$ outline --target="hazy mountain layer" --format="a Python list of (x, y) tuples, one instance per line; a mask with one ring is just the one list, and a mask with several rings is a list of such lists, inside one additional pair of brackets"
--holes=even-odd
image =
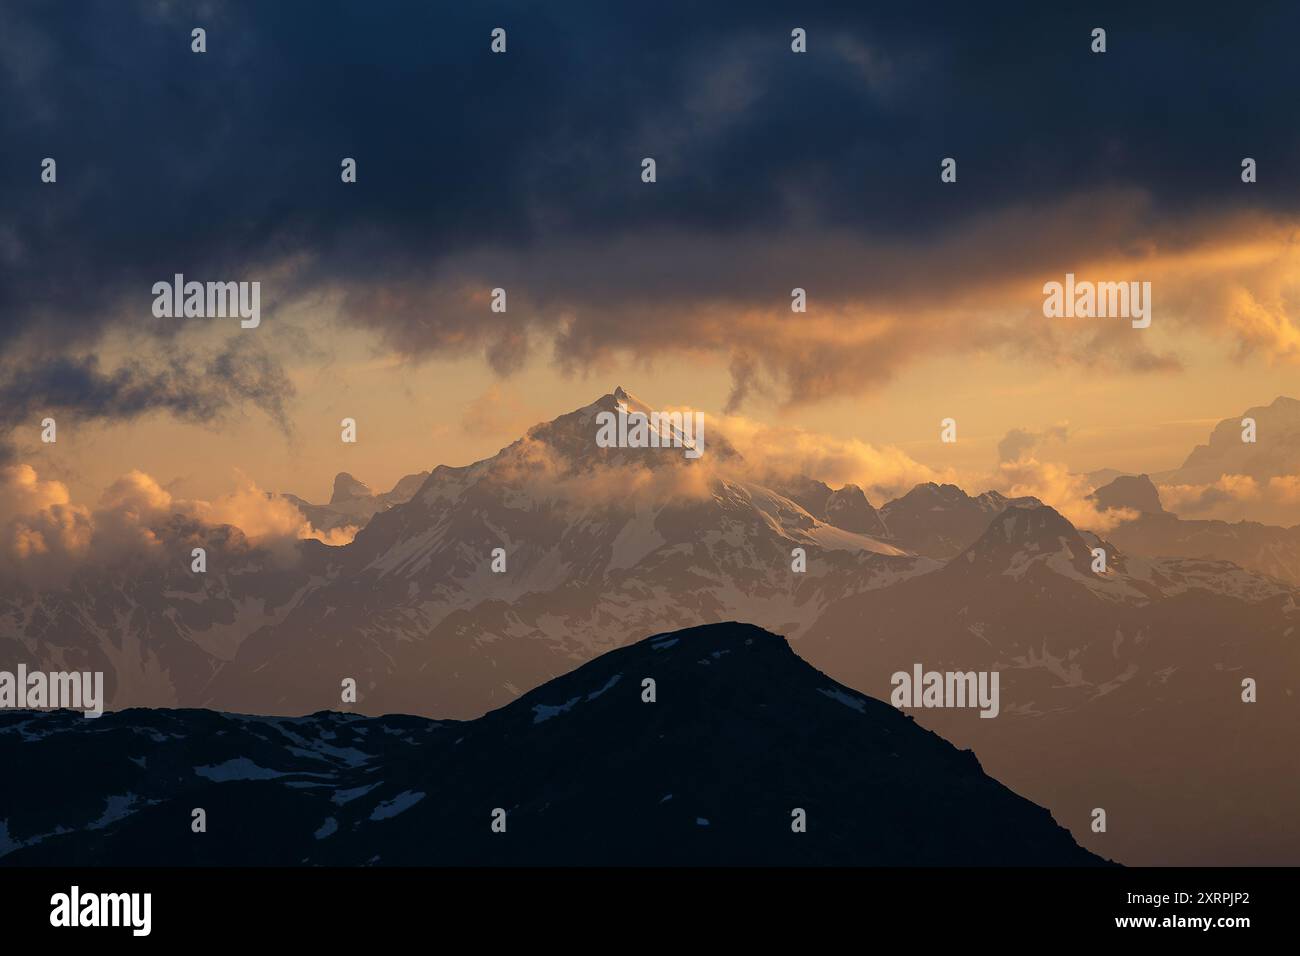
[[(1050, 507), (1007, 510), (973, 546), (936, 572), (840, 601), (795, 646), (800, 654), (832, 676), (870, 695), (886, 697), (895, 671), (999, 671), (1000, 716), (981, 719), (975, 709), (915, 710), (916, 719), (962, 746), (973, 747), (996, 777), (1052, 810), (1085, 846), (1130, 864), (1292, 863), (1300, 859), (1300, 834), (1293, 817), (1300, 795), (1296, 702), (1300, 689), (1300, 610), (1295, 589), (1221, 561), (1135, 558), (1072, 526)], [(1108, 831), (1090, 830), (1094, 808), (1108, 811)], [(1242, 702), (1244, 678), (1257, 682), (1258, 702)], [(1107, 552), (1108, 570), (1102, 575), (1092, 570), (1098, 546)]]

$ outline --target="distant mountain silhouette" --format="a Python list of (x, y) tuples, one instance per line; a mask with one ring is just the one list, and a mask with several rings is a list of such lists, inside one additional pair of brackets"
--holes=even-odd
[(430, 473), (424, 472), (404, 476), (390, 491), (376, 494), (367, 485), (346, 472), (340, 472), (335, 478), (329, 503), (323, 505), (313, 504), (293, 494), (283, 494), (284, 498), (294, 504), (317, 531), (325, 531), (348, 526), (360, 527), (364, 525), (376, 514), (393, 506), (407, 502), (414, 496)]
[[(1094, 490), (1094, 498), (1103, 509), (1121, 507), (1127, 495), (1131, 506), (1144, 513), (1160, 513), (1151, 506), (1150, 490), (1137, 483), (1140, 478), (1156, 488), (1177, 488), (1176, 500), (1166, 495), (1161, 511), (1173, 510), (1186, 519), (1197, 515), (1236, 527), (1243, 521), (1270, 527), (1293, 528), (1300, 519), (1300, 510), (1288, 488), (1294, 477), (1300, 475), (1300, 400), (1280, 395), (1268, 404), (1251, 407), (1215, 423), (1206, 443), (1195, 446), (1179, 467), (1145, 474), (1106, 468), (1083, 474)], [(1254, 420), (1254, 441), (1243, 441), (1246, 419)], [(1241, 554), (1250, 550), (1250, 546), (1235, 548)], [(1142, 507), (1133, 495), (1141, 495)], [(1220, 484), (1224, 478), (1230, 479), (1225, 487)]]
[(1214, 520), (1183, 519), (1167, 514), (1142, 514), (1137, 520), (1121, 523), (1108, 533), (1108, 538), (1129, 553), (1155, 557), (1179, 557), (1232, 562), (1244, 569), (1283, 580), (1293, 585), (1300, 585), (1300, 525), (1284, 528), (1249, 521), (1229, 522)]
[[(1161, 483), (1174, 484), (1200, 484), (1214, 481), (1224, 474), (1247, 475), (1262, 483), (1275, 476), (1300, 474), (1300, 401), (1280, 395), (1270, 405), (1247, 408), (1242, 414), (1221, 420), (1214, 428), (1207, 444), (1196, 446), (1179, 468), (1152, 476)], [(1242, 442), (1242, 421), (1247, 417), (1256, 421), (1256, 442)]]
[(330, 505), (337, 505), (358, 498), (368, 498), (373, 496), (372, 490), (364, 483), (356, 479), (349, 473), (343, 472), (336, 475), (330, 501)]
[[(1080, 848), (1049, 814), (984, 774), (974, 754), (956, 748), (888, 705), (844, 687), (802, 661), (780, 636), (731, 622), (660, 635), (615, 650), (477, 720), (464, 722), (322, 713), (302, 718), (259, 718), (204, 711), (127, 711), (91, 720), (69, 713), (0, 712), (0, 761), (21, 785), (0, 789), (0, 864), (614, 864), (1097, 865), (1104, 861)], [(191, 810), (206, 810), (207, 833), (191, 833)], [(492, 812), (505, 809), (505, 833), (491, 830)], [(656, 702), (643, 702), (643, 679), (655, 681)], [(796, 808), (806, 813), (806, 833), (791, 829)]]
[(1157, 489), (1147, 475), (1131, 477), (1121, 477), (1098, 489), (1091, 496), (1102, 510), (1125, 507), (1138, 513), (1134, 519), (1120, 523), (1108, 533), (1109, 539), (1126, 552), (1149, 557), (1180, 557), (1232, 562), (1243, 568), (1300, 585), (1300, 525), (1285, 528), (1247, 521), (1231, 523), (1219, 520), (1184, 519), (1166, 511), (1161, 503)]
[(1099, 510), (1128, 509), (1141, 513), (1162, 514), (1166, 513), (1159, 496), (1158, 490), (1147, 474), (1136, 476), (1118, 476), (1107, 484), (1098, 488), (1088, 497), (1096, 502)]
[(1036, 498), (1026, 497), (1011, 499), (994, 490), (972, 497), (956, 485), (930, 483), (916, 485), (908, 494), (884, 504), (880, 513), (891, 535), (901, 546), (920, 554), (939, 559), (948, 559), (961, 552), (983, 534), (992, 519), (1011, 506), (1035, 506), (1041, 503)]

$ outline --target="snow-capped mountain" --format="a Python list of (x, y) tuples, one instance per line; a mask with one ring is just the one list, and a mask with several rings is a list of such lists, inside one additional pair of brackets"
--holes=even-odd
[[(360, 710), (468, 717), (482, 713), (600, 653), (663, 629), (739, 618), (795, 635), (842, 596), (937, 568), (938, 564), (856, 529), (871, 505), (841, 488), (834, 510), (850, 528), (816, 517), (787, 497), (749, 478), (745, 463), (722, 435), (707, 429), (704, 457), (692, 461), (676, 449), (602, 448), (594, 441), (600, 411), (650, 411), (644, 403), (620, 389), (541, 426), (492, 457), (465, 467), (437, 466), (404, 502), (412, 477), (404, 479), (346, 547), (300, 541), (296, 554), (276, 554), (250, 547), (234, 529), (182, 529), (165, 536), (166, 567), (141, 561), (110, 567), (86, 567), (65, 587), (41, 591), (15, 584), (0, 592), (0, 643), (7, 659), (104, 671), (109, 706), (205, 706), (249, 712), (296, 714), (337, 706), (343, 678), (358, 681)], [(330, 508), (350, 522), (379, 499), (349, 475), (337, 478)], [(210, 542), (207, 574), (191, 574), (187, 558), (198, 534), (232, 536), (231, 546)], [(795, 572), (796, 549), (802, 549), (808, 569)], [(492, 570), (499, 548), (505, 571)]]
[[(1046, 812), (985, 775), (973, 753), (960, 751), (883, 703), (841, 686), (797, 657), (782, 638), (749, 625), (729, 623), (655, 636), (603, 656), (472, 722), (327, 713), (276, 719), (197, 711), (129, 711), (89, 721), (70, 713), (0, 712), (0, 761), (24, 774), (24, 786), (0, 789), (0, 864), (21, 865), (322, 865), (650, 865), (1098, 865)], [(73, 754), (83, 783), (72, 789), (62, 784)], [(205, 808), (208, 833), (191, 832), (193, 807)]]
[[(375, 515), (347, 547), (334, 550), (328, 575), (281, 622), (252, 634), (233, 660), (222, 664), (199, 703), (223, 709), (290, 712), (332, 706), (341, 678), (355, 678), (367, 712), (400, 711), (466, 717), (482, 713), (602, 652), (663, 629), (739, 618), (795, 635), (834, 601), (863, 589), (879, 587), (938, 566), (890, 543), (817, 519), (794, 501), (744, 477), (744, 463), (722, 435), (707, 432), (705, 457), (693, 461), (676, 449), (602, 448), (594, 441), (600, 412), (650, 410), (622, 389), (542, 426), (490, 458), (466, 467), (436, 467), (413, 499)], [(793, 570), (797, 548), (807, 557), (807, 572)]]

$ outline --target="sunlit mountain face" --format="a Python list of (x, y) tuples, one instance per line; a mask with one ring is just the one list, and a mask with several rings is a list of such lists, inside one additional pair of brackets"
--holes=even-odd
[[(1265, 9), (1226, 26), (1218, 14), (1112, 10), (1091, 23), (1049, 8), (993, 18), (958, 3), (931, 10), (663, 4), (632, 12), (506, 4), (495, 12), (329, 4), (311, 13), (236, 2), (208, 10), (136, 2), (71, 8), (20, 4), (0, 32), (0, 748), (55, 764), (100, 726), (124, 764), (75, 806), (33, 789), (0, 808), (0, 859), (128, 862), (135, 846), (156, 862), (470, 862), (486, 850), (472, 839), (436, 860), (410, 855), (431, 824), (498, 781), (482, 767), (501, 759), (529, 769), (526, 805), (582, 832), (572, 794), (550, 790), (539, 753), (573, 756), (633, 736), (646, 765), (678, 780), (672, 802), (625, 766), (607, 794), (642, 805), (657, 828), (606, 841), (607, 853), (645, 862), (1295, 864), (1300, 535), (1299, 124), (1289, 74), (1296, 13)], [(174, 861), (149, 828), (196, 787), (233, 802), (265, 798), (302, 823), (289, 856), (266, 861), (231, 843), (226, 857)], [(768, 842), (767, 819), (802, 804), (764, 803), (728, 830), (721, 794), (804, 778), (818, 785), (818, 821), (870, 777), (902, 788), (833, 819), (853, 848)], [(495, 863), (608, 863), (537, 836)], [(878, 843), (853, 820), (919, 807), (906, 841)], [(846, 738), (824, 753), (786, 754), (819, 738), (767, 722), (760, 705)], [(965, 793), (1014, 838), (992, 847), (943, 793)], [(650, 706), (674, 708), (660, 729), (681, 752), (657, 751), (642, 721)], [(682, 684), (653, 703), (638, 696), (657, 661)], [(696, 816), (724, 834), (703, 853)], [(766, 749), (783, 751), (769, 769), (745, 761)], [(691, 741), (693, 713), (719, 736)], [(435, 788), (428, 763), (462, 774)], [(648, 639), (684, 632), (672, 653)]]

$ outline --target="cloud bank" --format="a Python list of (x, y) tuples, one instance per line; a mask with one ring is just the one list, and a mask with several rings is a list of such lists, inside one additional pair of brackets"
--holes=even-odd
[(102, 567), (138, 560), (189, 562), (191, 546), (220, 546), (236, 550), (263, 549), (282, 564), (296, 559), (295, 541), (313, 539), (332, 545), (347, 544), (358, 529), (350, 527), (318, 533), (290, 501), (263, 491), (242, 475), (234, 490), (211, 501), (176, 498), (149, 475), (134, 469), (110, 484), (94, 507), (72, 502), (64, 483), (42, 479), (29, 464), (0, 465), (0, 570), (38, 584), (62, 583), (86, 565)]
[[(713, 355), (732, 364), (732, 412), (764, 391), (791, 405), (871, 391), (924, 357), (985, 352), (1113, 374), (1176, 374), (1187, 332), (1211, 337), (1242, 358), (1290, 362), (1300, 358), (1300, 331), (1288, 306), (1298, 295), (1297, 180), (1275, 173), (1300, 157), (1288, 72), (1298, 13), (1271, 8), (1224, 32), (1218, 16), (1183, 10), (1178, 32), (1155, 10), (1129, 9), (1112, 27), (1115, 50), (1093, 57), (1078, 18), (1047, 6), (993, 18), (963, 3), (942, 3), (923, 19), (906, 10), (825, 1), (800, 8), (810, 51), (791, 54), (789, 6), (760, 0), (737, 12), (672, 1), (617, 16), (596, 2), (554, 9), (510, 1), (495, 9), (511, 40), (506, 56), (488, 52), (488, 23), (473, 9), (319, 3), (307, 19), (291, 6), (228, 2), (207, 10), (208, 54), (189, 53), (190, 12), (140, 0), (117, 4), (17, 6), (0, 38), (0, 139), (7, 143), (0, 208), (0, 336), (19, 407), (125, 419), (151, 408), (194, 421), (251, 403), (281, 421), (291, 395), (273, 350), (241, 350), (203, 363), (169, 353), (195, 321), (152, 318), (151, 283), (180, 272), (201, 280), (262, 281), (266, 330), (288, 309), (310, 305), (407, 359), (474, 354), (504, 376), (547, 347), (558, 367), (582, 370), (610, 355)], [(1040, 287), (1069, 271), (1083, 278), (1152, 281), (1155, 333), (1146, 336), (1119, 323), (1045, 321)], [(1241, 184), (1237, 156), (1200, 148), (1206, 103), (1251, 103), (1234, 114), (1234, 137), (1260, 161), (1260, 182)], [(135, 340), (138, 362), (96, 367), (89, 357), (112, 334)], [(487, 291), (507, 288), (509, 312), (490, 312)], [(42, 157), (59, 160), (57, 184), (39, 182)], [(955, 156), (959, 181), (940, 184), (939, 161)], [(790, 313), (791, 288), (808, 290), (808, 313)], [(357, 183), (339, 181), (343, 156), (358, 160)], [(641, 183), (640, 160), (657, 159), (658, 182)]]

